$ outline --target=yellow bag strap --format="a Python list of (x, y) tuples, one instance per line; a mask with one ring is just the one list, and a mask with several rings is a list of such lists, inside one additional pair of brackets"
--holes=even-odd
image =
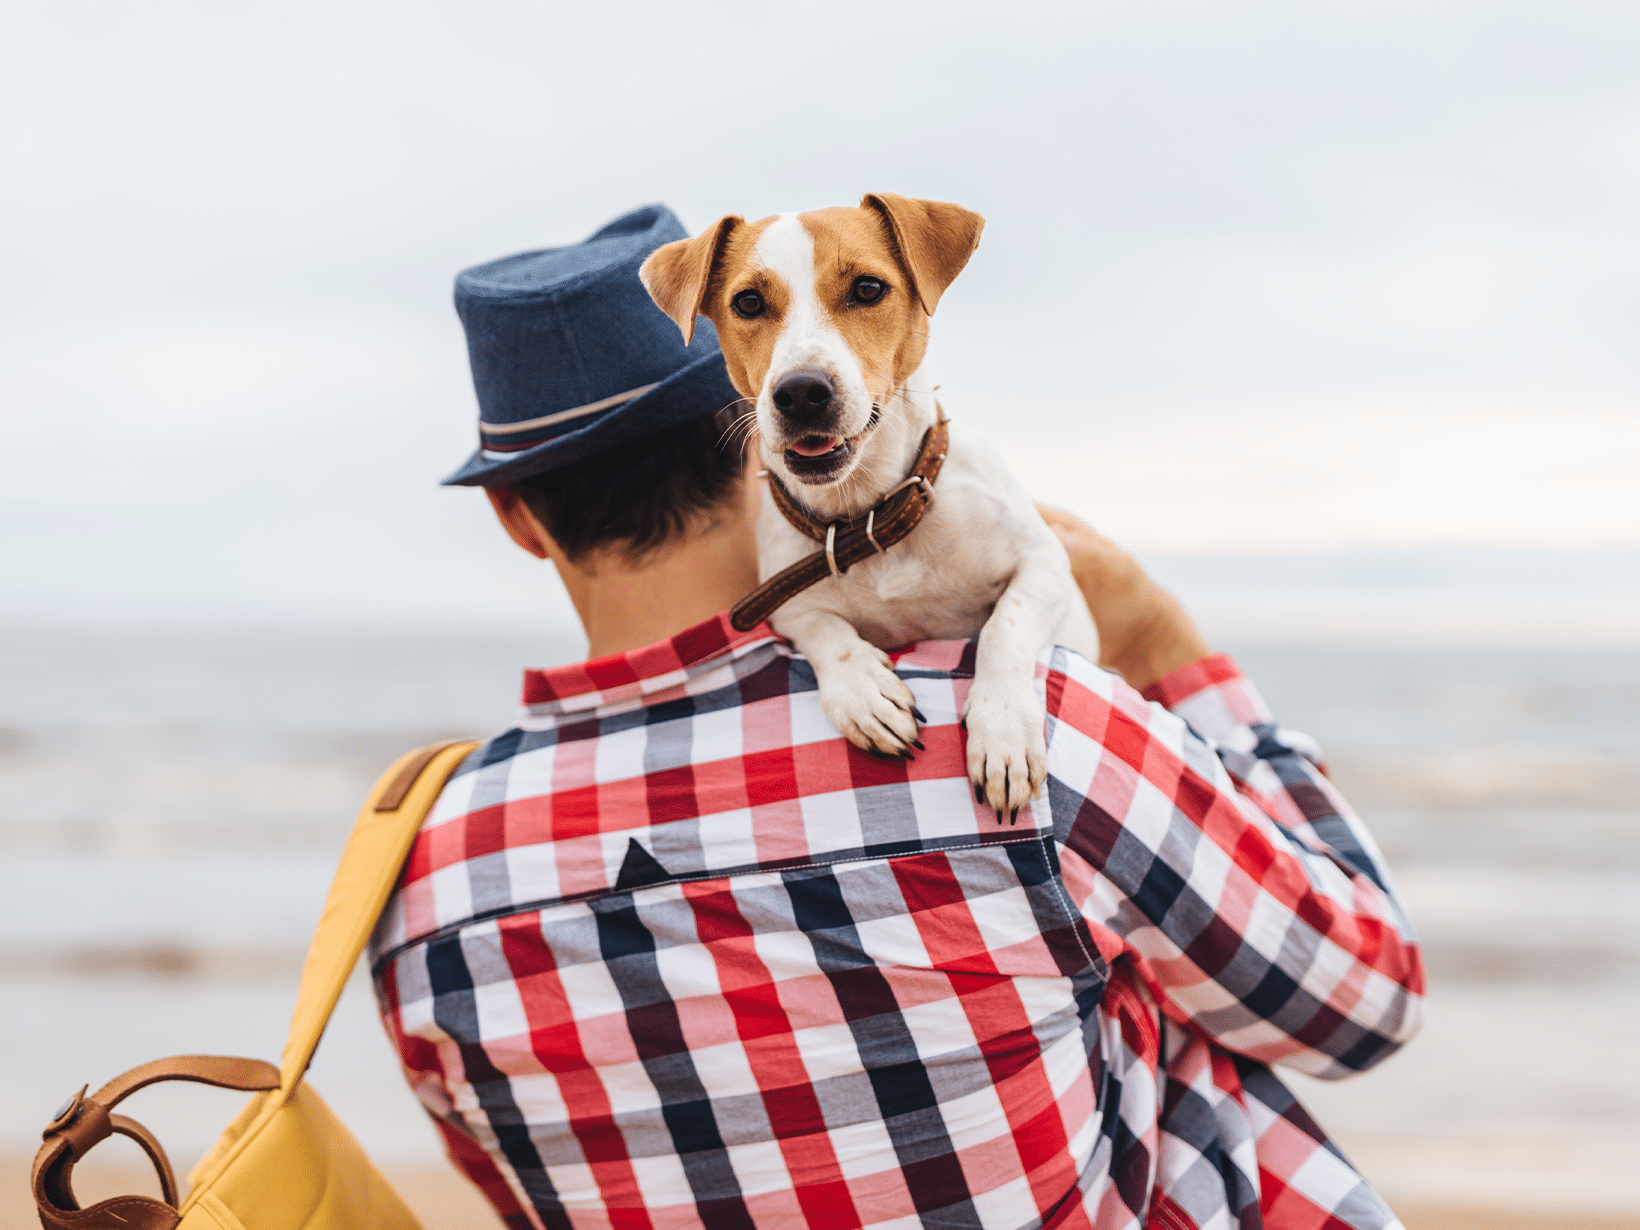
[(478, 743), (469, 741), (443, 743), (418, 749), (402, 757), (380, 778), (360, 812), (345, 847), (306, 958), (280, 1073), (280, 1089), (288, 1099), (305, 1071), (344, 988), (393, 889), (412, 844), (424, 820), (451, 775)]

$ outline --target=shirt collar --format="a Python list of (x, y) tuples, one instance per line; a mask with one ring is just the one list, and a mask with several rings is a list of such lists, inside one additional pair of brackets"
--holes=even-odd
[(722, 613), (660, 642), (598, 659), (524, 672), (521, 703), (525, 722), (638, 702), (648, 703), (718, 686), (719, 680), (707, 678), (753, 650), (771, 643), (782, 644), (766, 622), (743, 634), (731, 627), (727, 611)]

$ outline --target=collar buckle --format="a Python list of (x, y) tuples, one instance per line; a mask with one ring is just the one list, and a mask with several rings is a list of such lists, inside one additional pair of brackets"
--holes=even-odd
[(878, 502), (877, 507), (881, 507), (901, 491), (909, 487), (920, 484), (927, 499), (932, 502), (934, 489), (928, 478), (919, 473), (908, 477), (885, 494)]

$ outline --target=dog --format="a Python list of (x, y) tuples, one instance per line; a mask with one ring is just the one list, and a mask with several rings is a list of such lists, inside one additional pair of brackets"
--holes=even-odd
[[(657, 248), (639, 270), (649, 294), (690, 340), (700, 314), (714, 324), (734, 388), (755, 404), (755, 430), (769, 485), (758, 521), (760, 591), (776, 586), (771, 624), (812, 664), (823, 711), (850, 743), (871, 753), (908, 757), (920, 749), (919, 712), (883, 650), (922, 639), (977, 639), (975, 674), (961, 719), (967, 731), (966, 767), (978, 801), (1013, 821), (1046, 780), (1045, 718), (1034, 687), (1036, 657), (1049, 644), (1066, 645), (1097, 661), (1097, 637), (1062, 545), (991, 448), (953, 431), (940, 457), (929, 450), (947, 431), (924, 363), (930, 316), (976, 249), (984, 220), (956, 204), (869, 193), (859, 206), (780, 215), (753, 222), (727, 215), (697, 237)], [(823, 536), (827, 549), (793, 597), (777, 578), (800, 570)], [(844, 569), (833, 553), (841, 524), (866, 556)], [(915, 526), (898, 546), (884, 547), (879, 528), (892, 519)]]

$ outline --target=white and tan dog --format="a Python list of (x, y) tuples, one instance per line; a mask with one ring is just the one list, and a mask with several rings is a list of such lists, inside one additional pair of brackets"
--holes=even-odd
[[(938, 412), (924, 361), (930, 316), (977, 246), (983, 218), (952, 204), (882, 194), (866, 196), (859, 207), (780, 215), (751, 223), (728, 215), (696, 238), (668, 244), (649, 256), (640, 273), (654, 300), (691, 338), (697, 314), (713, 321), (734, 387), (755, 403), (759, 448), (766, 468), (820, 521), (864, 513), (905, 479)], [(953, 430), (930, 510), (902, 543), (802, 592), (779, 608), (770, 622), (811, 662), (823, 711), (852, 744), (882, 754), (907, 755), (920, 744), (913, 697), (881, 650), (920, 640), (978, 638), (975, 676), (966, 706), (967, 768), (977, 793), (1002, 818), (1033, 798), (1046, 778), (1044, 715), (1033, 685), (1036, 656), (1049, 643), (1063, 644), (1096, 659), (1096, 634), (1061, 544), (993, 452)], [(766, 579), (816, 548), (775, 509), (768, 493), (758, 527), (760, 577)]]

